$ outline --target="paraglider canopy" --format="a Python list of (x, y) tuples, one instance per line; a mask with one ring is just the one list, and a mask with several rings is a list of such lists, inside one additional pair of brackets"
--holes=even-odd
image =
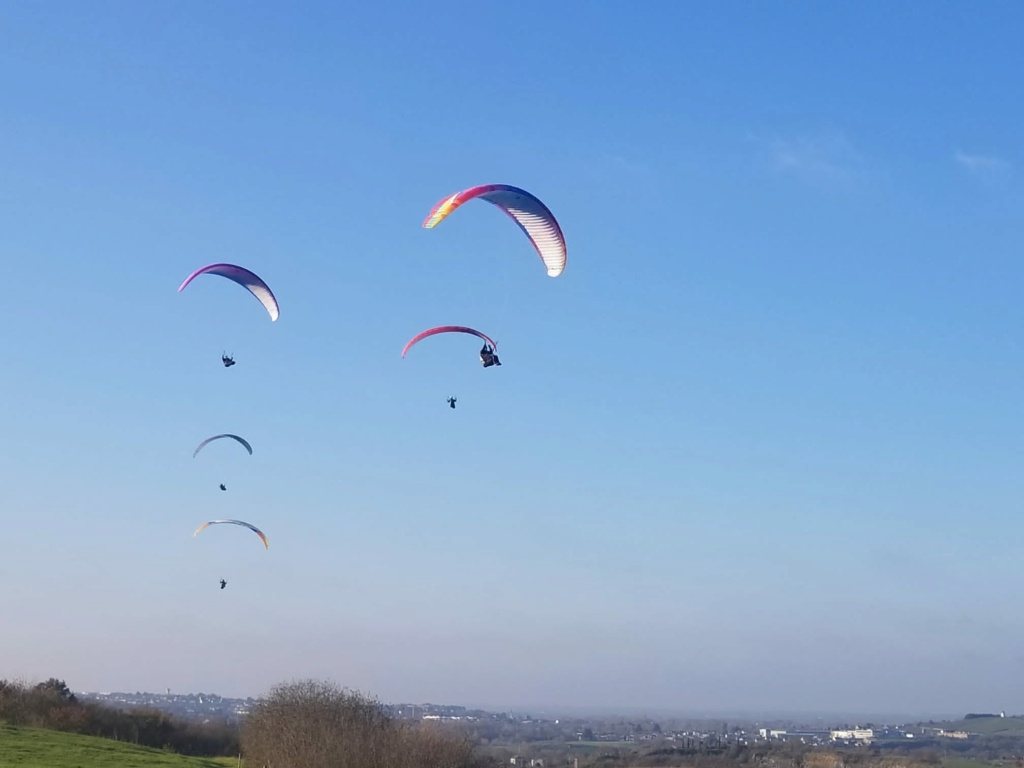
[(234, 440), (241, 444), (251, 456), (253, 452), (251, 445), (243, 438), (234, 434), (225, 433), (210, 437), (202, 441), (194, 450), (193, 458), (195, 458), (204, 447), (213, 441), (225, 438), (229, 438)]
[(432, 229), (460, 206), (469, 201), (478, 198), (496, 206), (512, 218), (529, 239), (543, 262), (550, 277), (556, 277), (562, 274), (566, 266), (567, 254), (566, 242), (559, 224), (548, 207), (532, 194), (518, 187), (502, 184), (490, 184), (477, 186), (455, 193), (444, 199), (433, 208), (423, 224), (423, 228)]
[(422, 340), (434, 335), (446, 333), (461, 333), (473, 335), (483, 340), (493, 348), (497, 344), (487, 336), (479, 331), (465, 326), (441, 326), (426, 330), (417, 335), (406, 344), (401, 353), (403, 359), (407, 352), (415, 345)]
[(279, 306), (276, 298), (267, 284), (253, 272), (243, 267), (225, 263), (216, 263), (199, 268), (187, 277), (179, 287), (178, 292), (182, 291), (199, 275), (208, 274), (224, 277), (240, 285), (250, 292), (264, 306), (272, 321), (276, 321), (279, 317)]
[(267, 539), (263, 532), (250, 523), (244, 521), (228, 519), (222, 520), (215, 520), (207, 522), (198, 527), (192, 536), (196, 536), (204, 529), (209, 526), (219, 524), (232, 524), (242, 526), (248, 528), (252, 531), (257, 534), (264, 544), (266, 549), (269, 549), (269, 544)]

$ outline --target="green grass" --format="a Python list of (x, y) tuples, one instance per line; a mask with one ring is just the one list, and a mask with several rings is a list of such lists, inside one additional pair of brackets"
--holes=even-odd
[(234, 768), (238, 763), (237, 758), (194, 758), (105, 739), (42, 729), (16, 727), (0, 725), (0, 768)]

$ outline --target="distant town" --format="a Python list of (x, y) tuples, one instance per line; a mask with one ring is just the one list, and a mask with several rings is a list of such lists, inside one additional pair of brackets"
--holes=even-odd
[(190, 720), (211, 721), (218, 719), (233, 722), (244, 717), (256, 700), (251, 698), (245, 699), (227, 698), (211, 693), (172, 694), (168, 690), (165, 694), (142, 692), (129, 693), (123, 692), (76, 692), (76, 696), (85, 701), (93, 701), (118, 709), (153, 709)]
[[(543, 718), (509, 712), (498, 713), (452, 705), (402, 703), (383, 706), (391, 715), (399, 719), (446, 722), (467, 728), (478, 739), (495, 743), (558, 742), (590, 745), (645, 742), (661, 742), (687, 750), (723, 750), (732, 745), (748, 746), (763, 743), (794, 741), (809, 746), (912, 745), (951, 740), (965, 741), (993, 734), (991, 724), (977, 733), (970, 730), (971, 721), (988, 724), (994, 719), (1007, 719), (1005, 712), (966, 715), (958, 724), (836, 724), (832, 727), (810, 727), (796, 723), (728, 723), (716, 721), (666, 718), (660, 721), (622, 717), (575, 717)], [(237, 722), (247, 715), (257, 700), (222, 697), (213, 693), (173, 694), (169, 691), (162, 694), (143, 692), (79, 692), (78, 697), (120, 709), (153, 709), (183, 718), (207, 722)], [(1017, 730), (1018, 718), (1008, 718), (1006, 732)]]

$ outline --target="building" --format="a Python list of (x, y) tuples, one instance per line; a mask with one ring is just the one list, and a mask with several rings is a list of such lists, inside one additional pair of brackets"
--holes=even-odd
[(829, 735), (833, 741), (858, 741), (869, 742), (874, 739), (874, 733), (872, 729), (852, 729), (850, 730), (832, 730)]

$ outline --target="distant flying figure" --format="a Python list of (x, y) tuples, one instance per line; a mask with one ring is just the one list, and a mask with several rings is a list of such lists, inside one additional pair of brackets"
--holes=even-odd
[(225, 484), (221, 483), (219, 486), (220, 490), (225, 491), (226, 491), (226, 487)]
[(494, 348), (485, 342), (480, 353), (480, 359), (484, 368), (496, 365), (500, 366), (501, 364), (497, 356), (494, 352)]
[(448, 397), (447, 401), (450, 406), (450, 408), (455, 409), (456, 407), (457, 398), (453, 397)]
[(234, 360), (232, 356), (228, 356), (225, 352), (222, 356), (222, 362), (225, 367), (230, 367), (236, 364)]
[(226, 586), (226, 580), (222, 579), (220, 581), (220, 588), (223, 590)]

